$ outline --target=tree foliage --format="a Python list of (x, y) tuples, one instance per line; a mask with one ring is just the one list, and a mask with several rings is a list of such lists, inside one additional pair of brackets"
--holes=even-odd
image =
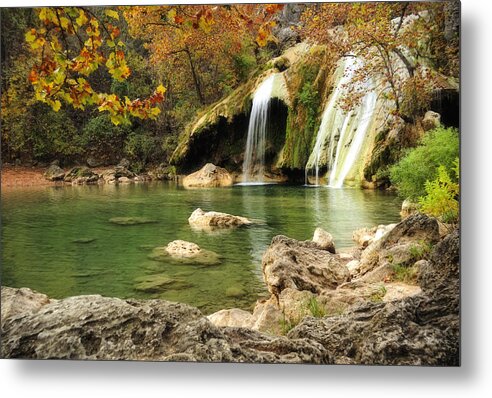
[(409, 198), (416, 200), (420, 197), (426, 195), (426, 181), (433, 181), (439, 177), (439, 167), (441, 166), (450, 171), (454, 166), (455, 159), (459, 156), (459, 136), (457, 130), (453, 128), (445, 128), (441, 127), (427, 133), (423, 138), (420, 145), (407, 151), (406, 155), (395, 165), (390, 168), (390, 178), (393, 185), (397, 188), (400, 195), (405, 198)]
[(359, 102), (366, 90), (366, 84), (370, 79), (378, 92), (394, 104), (394, 113), (408, 121), (413, 121), (415, 117), (427, 108), (432, 98), (432, 92), (446, 84), (445, 76), (459, 76), (458, 39), (446, 40), (444, 33), (444, 2), (369, 2), (365, 3), (328, 3), (306, 8), (302, 18), (304, 23), (303, 34), (308, 39), (326, 45), (328, 53), (327, 59), (335, 62), (343, 56), (356, 56), (362, 60), (364, 66), (356, 71), (350, 92), (343, 105), (348, 108)]
[(38, 28), (33, 27), (25, 33), (25, 38), (36, 60), (29, 74), (29, 80), (34, 88), (36, 100), (46, 103), (56, 112), (60, 110), (63, 102), (81, 110), (92, 105), (97, 106), (100, 112), (109, 112), (113, 124), (128, 123), (131, 116), (142, 119), (155, 118), (159, 115), (160, 110), (157, 104), (163, 101), (165, 88), (160, 84), (147, 99), (131, 99), (126, 96), (122, 98), (111, 92), (96, 91), (89, 78), (100, 68), (105, 68), (113, 80), (120, 82), (125, 80), (132, 74), (125, 57), (125, 44), (120, 39), (121, 30), (118, 25), (120, 17), (117, 10), (107, 8), (98, 12), (85, 7), (44, 7), (36, 10), (40, 23)]
[(423, 212), (440, 219), (445, 222), (457, 222), (459, 215), (459, 166), (459, 159), (455, 158), (452, 170), (453, 176), (452, 178), (445, 166), (439, 166), (438, 171), (438, 175), (436, 179), (432, 181), (426, 181), (425, 186), (426, 195), (419, 198), (419, 204)]
[(144, 40), (149, 51), (151, 63), (158, 68), (173, 94), (179, 97), (181, 93), (189, 91), (194, 92), (200, 106), (218, 100), (229, 87), (234, 87), (243, 79), (247, 77), (243, 70), (238, 70), (238, 61), (247, 60), (251, 63), (251, 57), (247, 54), (257, 51), (259, 47), (264, 47), (269, 40), (274, 40), (270, 30), (275, 24), (272, 16), (284, 6), (277, 4), (236, 4), (225, 6), (181, 5), (174, 6), (130, 7), (125, 9), (124, 14), (129, 25), (131, 34)]

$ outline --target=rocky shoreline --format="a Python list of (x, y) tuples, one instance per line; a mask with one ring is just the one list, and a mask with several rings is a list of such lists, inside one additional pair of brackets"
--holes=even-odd
[[(2, 287), (1, 329), (3, 338), (2, 358), (53, 358), (131, 360), (285, 363), (410, 365), (459, 366), (460, 334), (459, 302), (460, 296), (459, 257), (460, 243), (458, 230), (440, 228), (438, 221), (421, 214), (413, 214), (397, 224), (356, 231), (353, 236), (358, 246), (348, 250), (336, 250), (330, 235), (325, 231), (317, 231), (312, 241), (299, 241), (283, 236), (276, 236), (262, 258), (263, 277), (271, 297), (257, 303), (252, 313), (238, 309), (227, 309), (205, 316), (197, 309), (188, 305), (160, 300), (125, 300), (92, 295), (55, 300), (26, 288), (19, 289)], [(179, 241), (178, 248), (200, 250)]]

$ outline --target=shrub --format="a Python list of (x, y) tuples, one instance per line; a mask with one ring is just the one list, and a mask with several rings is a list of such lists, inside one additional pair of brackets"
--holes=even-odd
[(421, 141), (420, 145), (408, 151), (404, 157), (395, 165), (390, 168), (390, 178), (393, 185), (397, 188), (400, 195), (405, 198), (409, 198), (415, 200), (426, 194), (426, 181), (434, 181), (438, 176), (438, 170), (441, 165), (448, 169), (452, 169), (454, 161), (459, 154), (459, 137), (456, 129), (439, 127), (427, 133)]
[[(458, 220), (459, 212), (459, 204), (458, 200), (459, 196), (459, 183), (454, 181), (450, 176), (447, 170), (443, 165), (438, 168), (438, 176), (435, 180), (426, 182), (425, 187), (426, 195), (419, 198), (419, 203), (423, 212), (440, 219), (444, 222), (455, 222)], [(453, 170), (454, 174), (457, 180), (459, 177), (459, 160), (456, 158)]]
[(393, 275), (393, 279), (397, 281), (403, 282), (408, 284), (417, 282), (416, 281), (417, 275), (417, 271), (414, 266), (410, 267), (407, 267), (400, 264), (396, 264), (392, 266)]
[(383, 286), (381, 286), (378, 290), (371, 295), (370, 300), (372, 302), (378, 303), (383, 301), (383, 299), (387, 292), (387, 289)]
[(84, 127), (82, 131), (81, 142), (86, 152), (91, 154), (92, 156), (112, 162), (116, 161), (121, 155), (125, 139), (131, 131), (131, 127), (126, 125), (125, 126), (121, 125), (117, 126), (112, 123), (108, 115), (102, 114), (90, 119)]

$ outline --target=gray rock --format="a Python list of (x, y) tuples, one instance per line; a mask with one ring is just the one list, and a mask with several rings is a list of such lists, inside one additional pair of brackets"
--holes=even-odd
[(319, 319), (306, 318), (288, 334), (289, 338), (304, 338), (316, 340), (326, 348), (333, 356), (335, 363), (393, 365), (423, 365), (458, 366), (460, 361), (459, 350), (460, 337), (459, 302), (459, 236), (457, 232), (449, 235), (440, 243), (434, 247), (428, 266), (421, 270), (420, 281), (422, 293), (394, 301), (377, 303), (369, 302), (346, 312), (341, 316), (336, 316)]
[(58, 166), (59, 165), (53, 164), (45, 171), (44, 176), (47, 179), (51, 181), (60, 181), (64, 179), (65, 175), (65, 171)]
[(65, 175), (64, 180), (66, 182), (70, 182), (74, 185), (88, 184), (97, 182), (99, 180), (99, 176), (87, 167), (83, 166), (84, 167), (74, 167)]
[(334, 289), (339, 285), (349, 280), (350, 276), (348, 269), (342, 262), (339, 256), (320, 249), (316, 243), (309, 241), (299, 241), (280, 235), (273, 238), (271, 244), (265, 253), (262, 260), (263, 275), (269, 291), (277, 297), (285, 288), (290, 288), (318, 293), (325, 289)]
[(328, 251), (331, 253), (335, 254), (336, 252), (335, 246), (332, 235), (323, 229), (318, 227), (315, 231), (313, 237), (312, 241), (316, 243), (320, 249)]
[(46, 295), (39, 293), (27, 288), (16, 289), (8, 287), (1, 287), (1, 318), (2, 322), (6, 319), (18, 315), (27, 314), (36, 312), (45, 305), (57, 300), (50, 300)]
[(416, 261), (414, 253), (438, 242), (440, 238), (439, 231), (439, 226), (437, 220), (422, 214), (418, 213), (408, 217), (399, 223), (387, 233), (382, 236), (379, 240), (373, 242), (362, 252), (359, 265), (357, 269), (359, 277), (381, 267), (389, 272), (391, 268), (386, 266), (392, 264), (409, 265)]
[(408, 198), (403, 201), (400, 213), (400, 215), (402, 219), (407, 217), (418, 212), (418, 206), (419, 205)]
[(216, 228), (221, 228), (236, 227), (244, 225), (249, 225), (253, 223), (252, 221), (244, 217), (238, 216), (233, 215), (225, 213), (212, 211), (208, 212), (204, 212), (202, 209), (198, 208), (191, 214), (188, 220), (189, 224), (196, 229), (203, 230), (212, 230)]
[[(291, 339), (271, 336), (241, 328), (217, 328), (195, 308), (186, 305), (160, 300), (124, 300), (93, 295), (73, 297), (45, 304), (34, 312), (23, 312), (21, 316), (2, 316), (2, 358), (120, 360), (188, 361), (217, 362), (292, 363), (331, 363), (330, 355), (319, 343), (305, 339)], [(4, 305), (11, 306), (10, 299), (5, 300), (2, 286), (2, 312)], [(10, 292), (6, 297), (15, 297)]]

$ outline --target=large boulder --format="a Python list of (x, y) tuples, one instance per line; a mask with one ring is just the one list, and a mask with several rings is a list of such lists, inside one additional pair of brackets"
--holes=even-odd
[(208, 163), (197, 171), (183, 178), (183, 186), (187, 188), (201, 188), (224, 187), (233, 185), (233, 179), (230, 173), (226, 169), (216, 166), (212, 163)]
[[(126, 300), (90, 295), (73, 297), (47, 303), (33, 312), (29, 310), (14, 316), (3, 317), (1, 326), (2, 338), (1, 354), (3, 358), (115, 360), (189, 361), (212, 362), (298, 363), (331, 363), (330, 354), (318, 343), (303, 339), (288, 339), (284, 337), (269, 336), (252, 330), (237, 328), (217, 328), (195, 308), (186, 305), (160, 300)], [(2, 288), (2, 307), (12, 305), (9, 298), (17, 295), (9, 293), (5, 302)]]
[(368, 302), (352, 309), (340, 316), (321, 318), (306, 318), (287, 335), (291, 338), (306, 338), (318, 341), (334, 356), (335, 363), (352, 364), (458, 366), (460, 361), (459, 351), (460, 335), (459, 296), (459, 236), (457, 232), (453, 232), (433, 248), (427, 267), (421, 271), (420, 282), (422, 292), (403, 299), (386, 302)]
[[(380, 239), (374, 241), (362, 252), (356, 274), (360, 277), (371, 272), (377, 273), (376, 278), (380, 280), (384, 279), (392, 273), (392, 267), (397, 265), (402, 266), (409, 266), (422, 258), (418, 258), (420, 253), (425, 253), (429, 248), (440, 240), (439, 225), (436, 219), (423, 214), (418, 213), (408, 217), (399, 223), (386, 233), (382, 235)], [(366, 276), (373, 282), (374, 278), (370, 276)]]
[(63, 169), (61, 168), (56, 164), (53, 164), (45, 171), (44, 176), (47, 180), (54, 181), (61, 181), (65, 177), (65, 173)]
[(348, 281), (350, 277), (349, 271), (340, 257), (325, 250), (320, 249), (317, 243), (310, 241), (299, 241), (280, 235), (273, 238), (271, 244), (265, 253), (262, 260), (263, 275), (269, 291), (274, 295), (278, 297), (282, 291), (287, 288), (310, 291), (314, 293), (319, 293), (326, 289), (334, 289), (341, 284)]
[(212, 211), (208, 212), (203, 211), (202, 209), (198, 208), (192, 213), (188, 219), (189, 224), (195, 229), (202, 229), (207, 230), (217, 228), (221, 228), (236, 227), (246, 225), (251, 225), (253, 222), (245, 217), (237, 216), (225, 213)]

